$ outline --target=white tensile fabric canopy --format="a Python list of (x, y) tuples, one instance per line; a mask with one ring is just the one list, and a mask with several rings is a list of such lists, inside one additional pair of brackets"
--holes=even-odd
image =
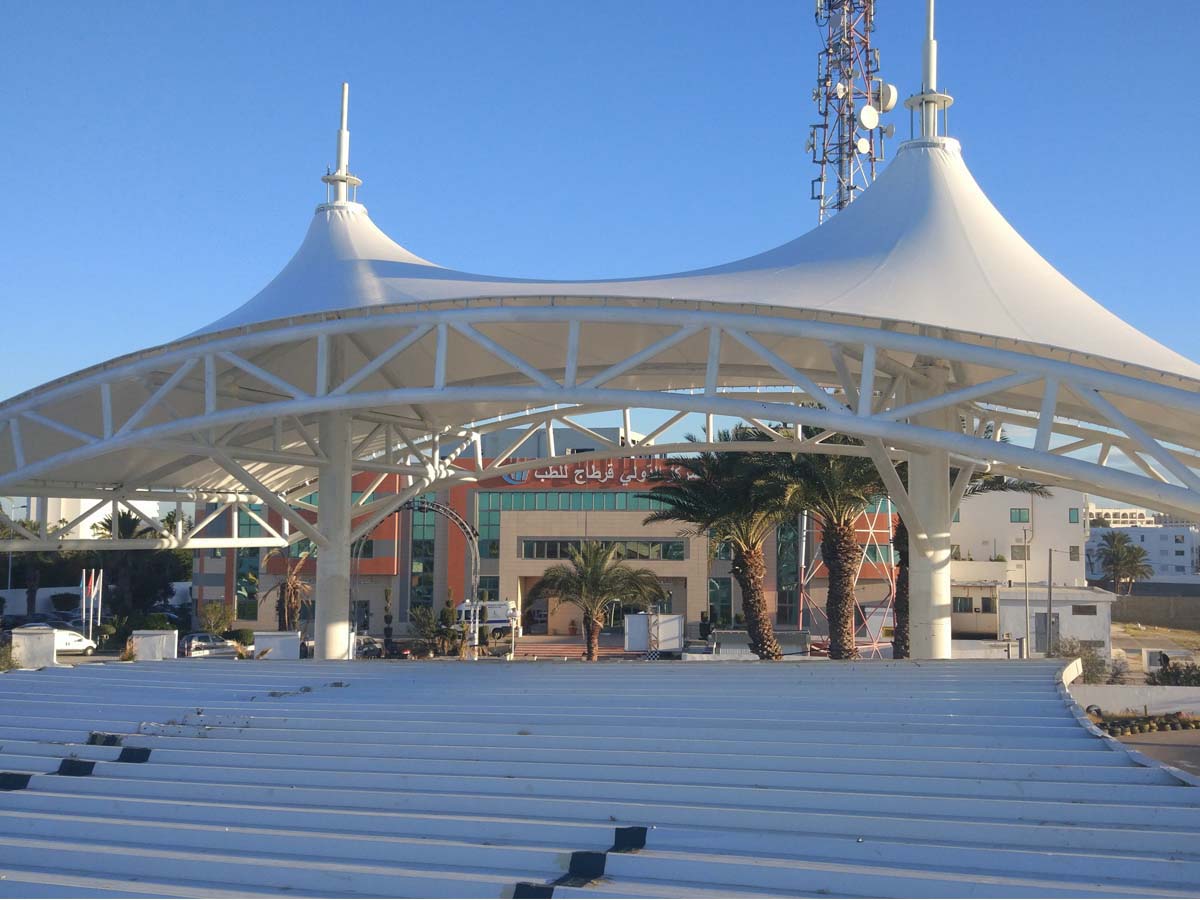
[(584, 282), (553, 282), (479, 275), (442, 268), (411, 253), (379, 230), (357, 202), (320, 206), (300, 249), (276, 279), (247, 303), (196, 333), (205, 335), (282, 319), (388, 305), (499, 297), (605, 296), (766, 305), (849, 321), (908, 330), (939, 329), (949, 339), (986, 345), (1019, 346), (1025, 352), (1054, 355), (1088, 367), (1127, 372), (1130, 364), (1147, 370), (1142, 377), (1163, 373), (1200, 379), (1200, 366), (1149, 338), (1099, 305), (1053, 268), (1009, 224), (981, 190), (964, 163), (958, 142), (944, 137), (906, 142), (890, 165), (857, 202), (823, 226), (770, 251), (724, 265), (666, 276)]

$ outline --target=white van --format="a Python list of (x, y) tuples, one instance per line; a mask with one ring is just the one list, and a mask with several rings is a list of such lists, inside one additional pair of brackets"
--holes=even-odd
[[(474, 604), (477, 611), (479, 625), (489, 627), (492, 639), (499, 639), (509, 634), (516, 616), (516, 608), (515, 603), (508, 601), (491, 601), (481, 604)], [(465, 603), (459, 605), (456, 609), (456, 617), (459, 624), (468, 621), (471, 615), (469, 605)]]

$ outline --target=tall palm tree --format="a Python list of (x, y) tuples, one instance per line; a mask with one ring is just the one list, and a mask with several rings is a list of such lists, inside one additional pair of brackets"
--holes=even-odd
[[(907, 525), (900, 519), (893, 533), (893, 544), (897, 560), (896, 582), (893, 601), (893, 659), (902, 659), (910, 657), (909, 538)], [(1045, 486), (1035, 482), (998, 475), (979, 474), (972, 479), (963, 495), (964, 501), (983, 494), (994, 493), (1022, 493), (1043, 498), (1051, 496), (1051, 492)], [(906, 485), (907, 466), (902, 466), (899, 472)], [(959, 470), (951, 470), (951, 484), (957, 476)]]
[(531, 592), (533, 597), (555, 597), (555, 607), (567, 603), (576, 606), (584, 619), (587, 643), (586, 658), (592, 662), (598, 659), (600, 633), (606, 608), (614, 601), (637, 607), (645, 607), (651, 603), (665, 599), (666, 595), (656, 575), (647, 568), (631, 568), (619, 558), (620, 546), (616, 542), (607, 544), (595, 541), (585, 541), (578, 550), (570, 548), (570, 564), (558, 564), (547, 568)]
[(277, 625), (280, 631), (294, 631), (298, 626), (301, 607), (310, 602), (313, 588), (312, 584), (300, 578), (300, 572), (311, 551), (305, 550), (293, 563), (285, 551), (275, 548), (265, 555), (263, 561), (264, 565), (273, 557), (284, 560), (284, 574), (281, 580), (259, 596), (260, 606), (274, 595), (276, 602)]
[[(707, 451), (673, 460), (677, 471), (657, 473), (651, 479), (656, 482), (647, 496), (663, 504), (644, 519), (646, 524), (668, 520), (690, 524), (687, 534), (729, 544), (732, 558), (731, 571), (741, 591), (750, 649), (762, 659), (780, 659), (782, 655), (766, 605), (764, 545), (779, 524), (793, 513), (787, 496), (768, 477), (768, 458), (773, 454), (732, 451)], [(718, 442), (767, 440), (766, 435), (755, 429), (742, 428), (718, 432)], [(685, 439), (696, 444), (698, 438), (690, 433)]]
[[(133, 609), (132, 587), (134, 554), (146, 551), (114, 550), (104, 550), (101, 554), (105, 567), (111, 569), (115, 576), (115, 585), (114, 608), (129, 612)], [(93, 535), (98, 538), (138, 539), (156, 537), (156, 530), (135, 514), (126, 510), (120, 510), (114, 529), (113, 515), (108, 515), (92, 526)]]
[(1148, 553), (1143, 547), (1131, 544), (1123, 568), (1126, 585), (1126, 594), (1131, 595), (1134, 582), (1140, 580), (1145, 580), (1153, 577), (1154, 571), (1153, 567), (1148, 561)]
[[(807, 510), (820, 523), (822, 561), (826, 567), (828, 584), (826, 610), (830, 642), (829, 655), (831, 659), (855, 659), (856, 604), (855, 586), (863, 554), (857, 535), (857, 521), (869, 506), (885, 495), (885, 488), (874, 464), (868, 457), (803, 453), (771, 455), (767, 480), (785, 498), (789, 511)], [(836, 436), (825, 443), (851, 443), (852, 439)]]

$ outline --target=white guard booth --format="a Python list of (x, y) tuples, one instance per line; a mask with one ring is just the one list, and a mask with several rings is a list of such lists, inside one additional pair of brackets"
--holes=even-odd
[(255, 631), (255, 654), (257, 659), (274, 660), (295, 660), (301, 658), (301, 632), (275, 631)]
[(56, 665), (56, 636), (53, 628), (38, 628), (16, 629), (12, 631), (12, 654), (15, 662), (22, 668), (38, 668)]
[(657, 651), (675, 653), (682, 652), (685, 633), (685, 616), (676, 614), (638, 613), (625, 616), (625, 643), (624, 648), (626, 652), (648, 652), (651, 648), (651, 633), (657, 634)]
[(177, 658), (178, 634), (176, 630), (133, 630), (131, 637), (137, 661), (156, 661)]

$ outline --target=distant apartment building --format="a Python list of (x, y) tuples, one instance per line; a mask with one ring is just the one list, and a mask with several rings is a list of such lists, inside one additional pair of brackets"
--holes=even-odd
[[(1120, 528), (1120, 532), (1129, 538), (1130, 542), (1146, 551), (1146, 561), (1154, 571), (1149, 581), (1171, 583), (1195, 583), (1200, 580), (1200, 528), (1192, 524), (1176, 525), (1151, 525)], [(1100, 551), (1104, 535), (1114, 529), (1094, 528), (1088, 542), (1086, 554), (1088, 579), (1099, 582), (1107, 577), (1102, 565)]]
[(1157, 523), (1157, 515), (1143, 508), (1102, 506), (1089, 503), (1087, 509), (1088, 521), (1102, 520), (1107, 522), (1110, 527), (1122, 527), (1151, 526)]

